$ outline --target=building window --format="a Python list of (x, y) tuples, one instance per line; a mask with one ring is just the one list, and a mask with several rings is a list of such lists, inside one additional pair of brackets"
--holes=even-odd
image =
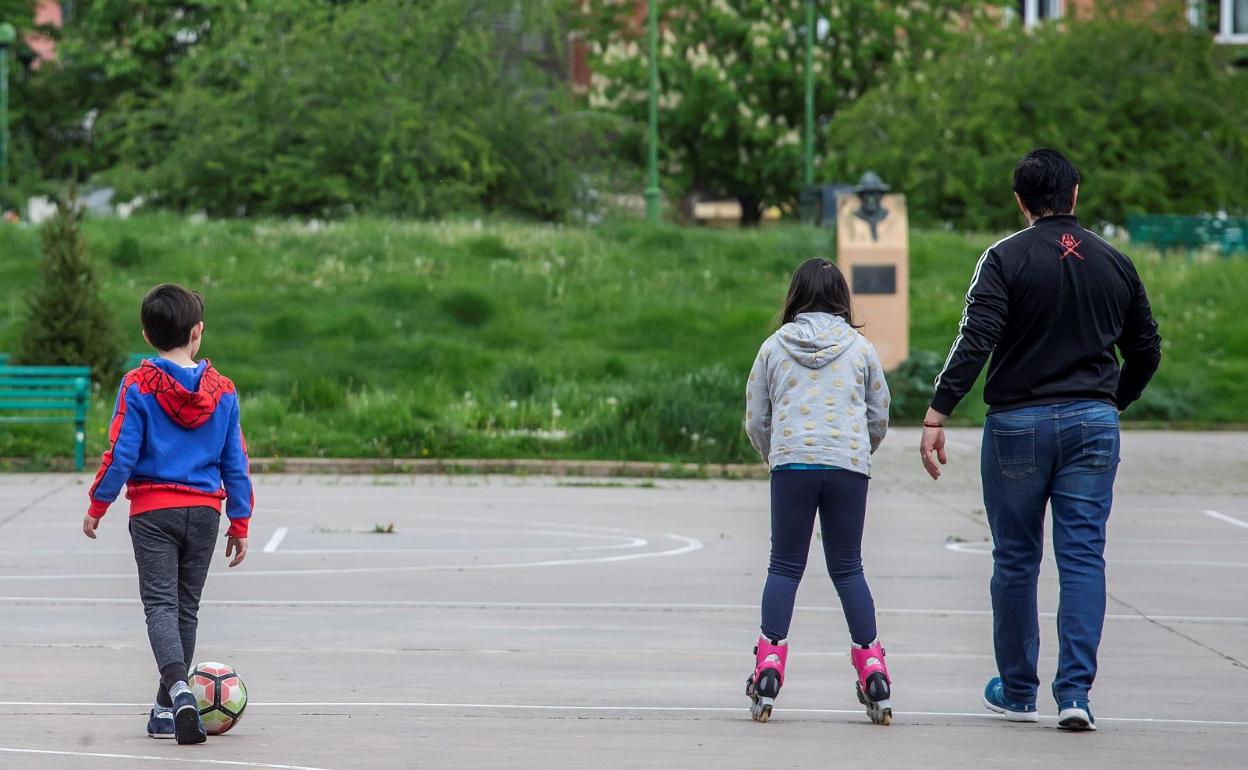
[(1063, 14), (1063, 5), (1062, 0), (1018, 0), (1016, 8), (1017, 16), (1022, 19), (1025, 27), (1032, 27), (1044, 21), (1060, 18)]
[(1218, 42), (1229, 43), (1248, 43), (1248, 0), (1221, 0)]

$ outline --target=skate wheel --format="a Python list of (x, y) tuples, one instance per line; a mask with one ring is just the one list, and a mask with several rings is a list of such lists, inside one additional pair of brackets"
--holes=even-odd
[(753, 720), (762, 723), (766, 723), (772, 714), (773, 702), (770, 698), (755, 698), (754, 702), (751, 706), (751, 713)]

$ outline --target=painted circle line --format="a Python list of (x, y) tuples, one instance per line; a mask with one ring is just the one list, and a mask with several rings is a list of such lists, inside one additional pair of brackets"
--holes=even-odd
[(8, 747), (0, 747), (0, 752), (19, 754), (35, 755), (134, 760), (167, 763), (173, 762), (233, 767), (258, 768), (268, 768), (272, 770), (331, 770), (327, 768), (319, 768), (307, 766), (243, 761), (187, 758), (164, 756), (107, 753), (99, 752), (88, 752), (57, 750), (45, 750)]
[[(374, 567), (235, 571), (216, 570), (212, 574), (217, 577), (240, 577), (329, 575), (440, 571), (471, 571), (555, 567), (618, 562), (678, 556), (701, 550), (704, 546), (703, 542), (695, 538), (677, 534), (663, 534), (662, 536), (684, 544), (667, 550), (604, 556), (490, 564), (434, 565), (418, 565)], [(0, 575), (0, 581), (29, 581), (134, 579), (134, 573), (104, 573), (97, 574), (7, 575)]]

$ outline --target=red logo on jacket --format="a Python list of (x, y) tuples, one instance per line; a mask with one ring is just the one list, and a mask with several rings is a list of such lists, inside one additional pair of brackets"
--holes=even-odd
[(1082, 244), (1082, 241), (1077, 241), (1073, 235), (1069, 233), (1064, 233), (1059, 240), (1059, 245), (1063, 247), (1064, 251), (1059, 258), (1064, 260), (1067, 256), (1073, 256), (1084, 261), (1084, 257), (1075, 250)]

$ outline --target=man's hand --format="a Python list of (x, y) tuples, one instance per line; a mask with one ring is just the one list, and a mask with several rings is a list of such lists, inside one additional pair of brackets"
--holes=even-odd
[(941, 465), (947, 464), (947, 457), (945, 451), (945, 439), (943, 424), (947, 416), (940, 413), (929, 407), (928, 411), (923, 421), (924, 425), (921, 439), (920, 450), (921, 459), (925, 469), (934, 480), (940, 479), (941, 471), (935, 460)]
[(96, 530), (99, 523), (99, 519), (89, 514), (85, 514), (83, 522), (83, 531), (86, 536), (91, 539), (97, 539)]
[(246, 557), (248, 540), (245, 537), (241, 538), (233, 536), (229, 536), (227, 540), (226, 557), (229, 558), (233, 552), (234, 557), (230, 562), (228, 566), (232, 568), (242, 563)]

